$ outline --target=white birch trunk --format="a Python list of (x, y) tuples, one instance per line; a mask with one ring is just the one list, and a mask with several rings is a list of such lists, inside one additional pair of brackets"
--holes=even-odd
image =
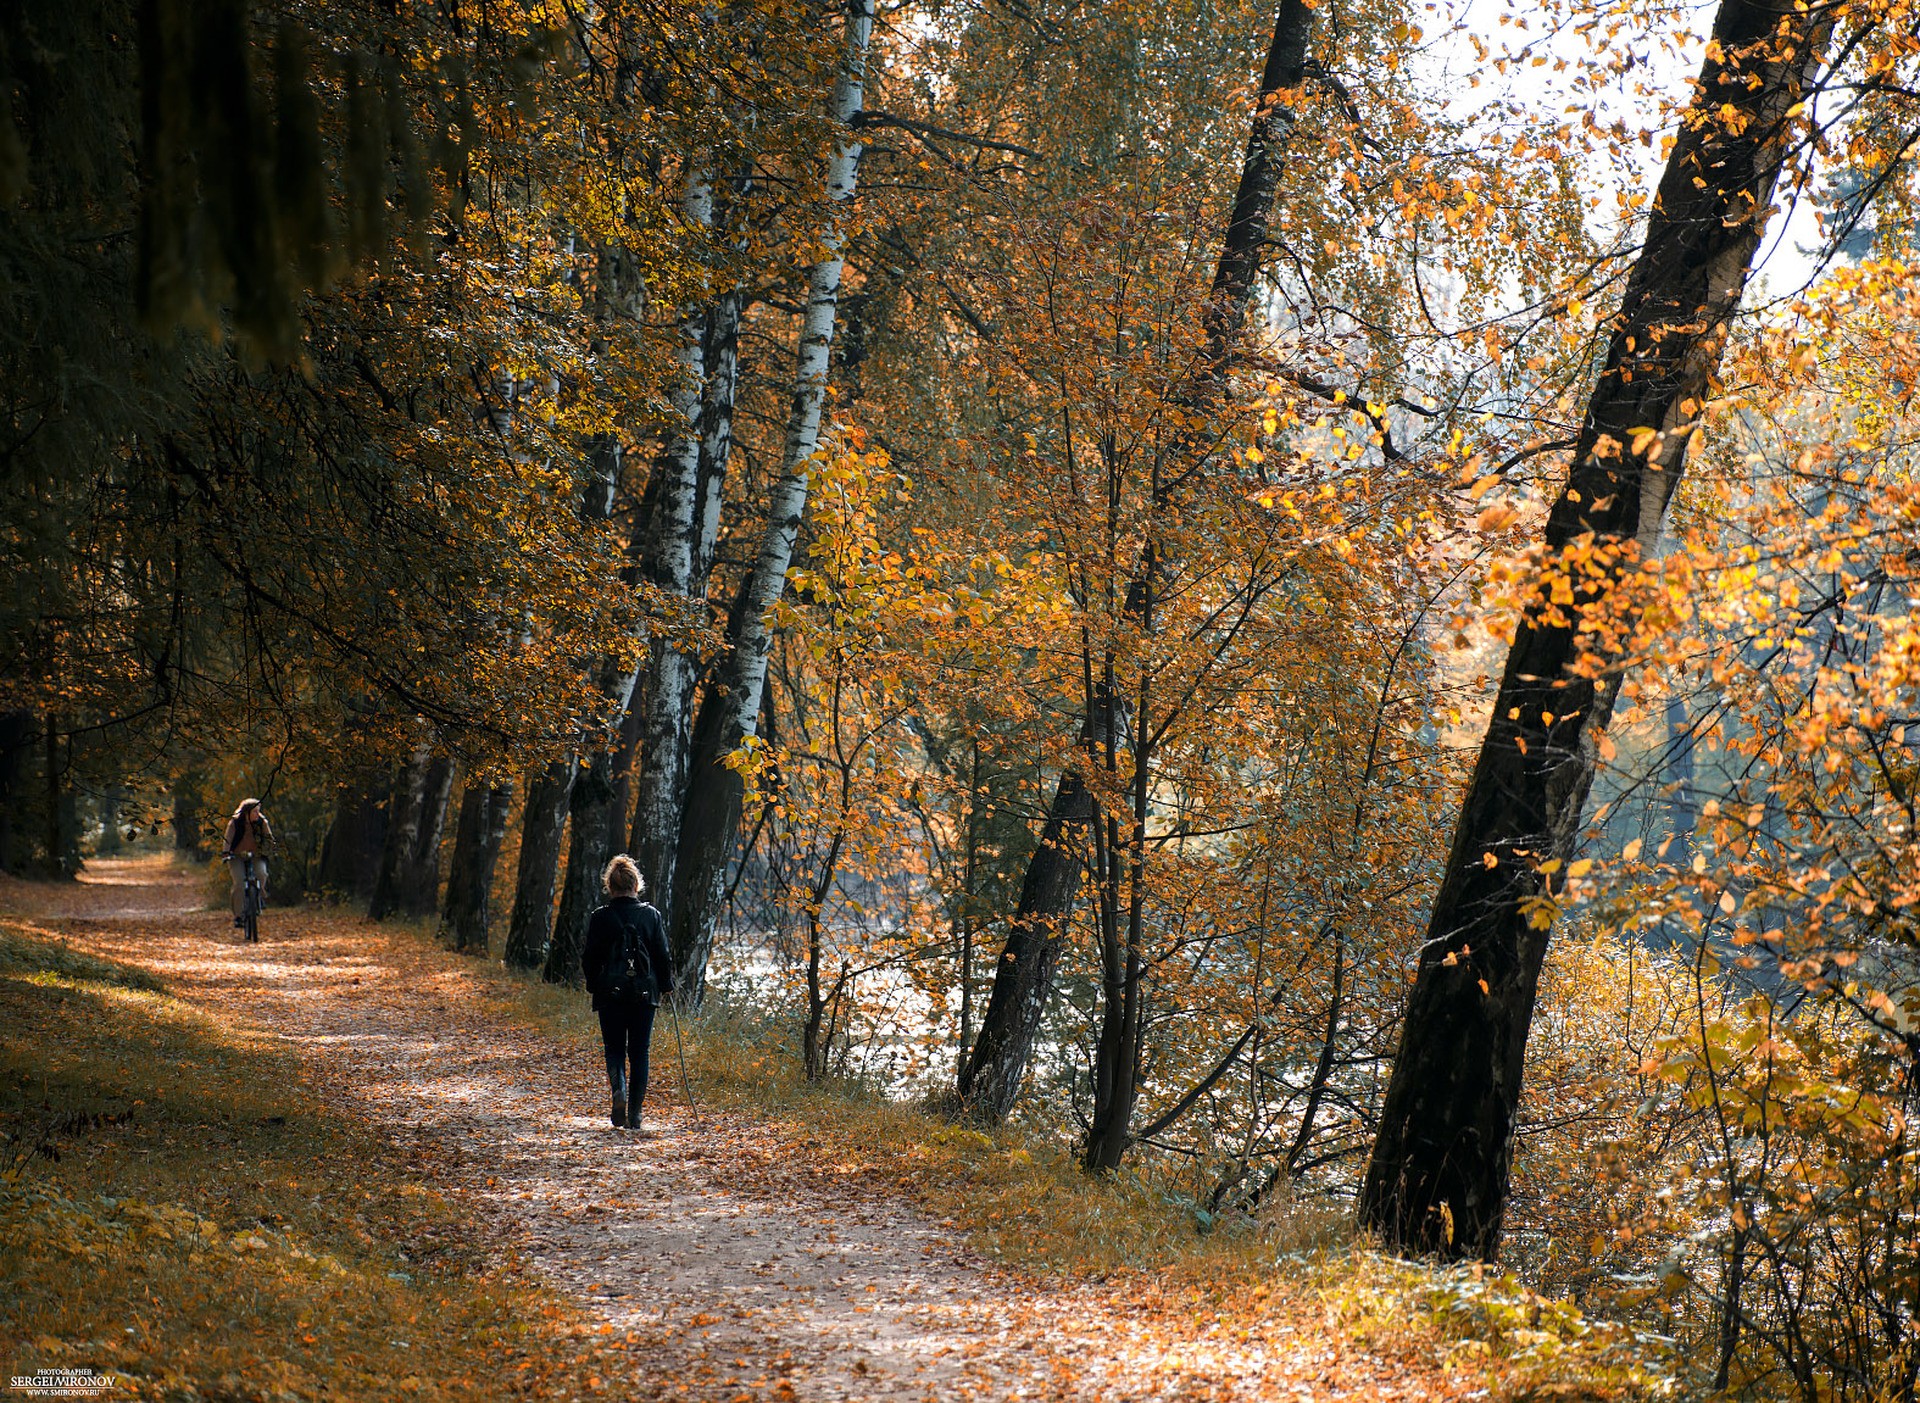
[[(668, 622), (672, 631), (687, 626), (693, 601), (700, 477), (706, 312), (701, 298), (683, 313), (676, 357), (681, 378), (673, 397), (676, 433), (660, 460), (661, 488), (658, 508), (643, 548), (642, 571), (649, 581), (683, 605)], [(694, 680), (694, 659), (677, 646), (671, 631), (647, 649), (652, 674), (644, 699), (639, 749), (640, 765), (634, 833), (643, 837), (638, 854), (651, 899), (661, 905), (670, 900), (672, 853), (684, 783), (684, 746), (678, 743), (691, 702)], [(690, 173), (681, 206), (688, 228), (704, 232), (712, 226), (713, 193), (710, 173), (702, 169)], [(631, 703), (638, 674), (625, 678), (621, 710)]]
[(826, 210), (820, 243), (828, 255), (813, 265), (799, 346), (791, 411), (783, 458), (783, 476), (773, 490), (763, 543), (748, 588), (745, 627), (726, 669), (730, 703), (728, 734), (740, 737), (755, 734), (771, 641), (770, 614), (782, 595), (807, 500), (809, 471), (818, 446), (842, 274), (848, 208), (854, 196), (862, 144), (851, 135), (853, 120), (863, 108), (865, 63), (874, 20), (874, 0), (849, 0), (847, 11), (847, 52), (831, 98), (833, 120), (846, 132), (830, 157), (825, 182)]
[(863, 107), (865, 68), (874, 19), (873, 0), (847, 0), (845, 57), (831, 96), (831, 114), (842, 133), (827, 163), (820, 244), (826, 254), (811, 267), (780, 479), (772, 491), (762, 545), (739, 605), (739, 633), (715, 683), (725, 711), (716, 729), (717, 750), (699, 758), (714, 771), (691, 780), (679, 832), (674, 910), (668, 913), (677, 978), (685, 1002), (696, 1005), (701, 995), (739, 815), (739, 778), (721, 765), (724, 756), (756, 731), (772, 640), (771, 613), (782, 595), (805, 510), (812, 462), (818, 449), (842, 273), (849, 206), (854, 196), (862, 145), (853, 134), (853, 121)]

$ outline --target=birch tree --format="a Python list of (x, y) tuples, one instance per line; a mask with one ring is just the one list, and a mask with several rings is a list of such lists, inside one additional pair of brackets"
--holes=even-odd
[(780, 476), (773, 489), (760, 549), (738, 603), (739, 626), (715, 682), (716, 721), (704, 747), (696, 736), (687, 801), (679, 826), (670, 927), (676, 984), (691, 1004), (700, 1000), (741, 807), (744, 784), (725, 759), (756, 731), (772, 636), (772, 613), (783, 592), (806, 506), (810, 473), (819, 444), (851, 206), (863, 144), (852, 134), (863, 105), (866, 66), (874, 19), (873, 0), (847, 0), (843, 57), (830, 98), (830, 117), (841, 133), (827, 161), (819, 246), (823, 253), (810, 270)]

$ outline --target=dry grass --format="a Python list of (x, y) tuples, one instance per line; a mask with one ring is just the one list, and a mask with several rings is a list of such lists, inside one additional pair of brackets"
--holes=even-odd
[(218, 1024), (170, 995), (148, 972), (83, 955), (27, 920), (0, 918), (0, 1338), (18, 1342), (5, 1364), (12, 1375), (52, 1366), (120, 1372), (125, 1396), (257, 1399), (556, 1397), (584, 1391), (590, 1363), (570, 1342), (584, 1321), (510, 1273), (489, 1268), (444, 1199), (413, 1179), (381, 1139), (306, 1095), (294, 1057), (275, 1042)]
[[(63, 1365), (122, 1370), (138, 1395), (274, 1398), (585, 1396), (608, 1370), (584, 1311), (492, 1266), (500, 1254), (368, 1125), (316, 1104), (285, 1046), (213, 1020), (170, 994), (148, 972), (79, 953), (30, 920), (0, 918), (0, 1331), (22, 1342), (11, 1371)], [(1095, 1292), (1109, 1314), (1161, 1342), (1165, 1361), (1266, 1341), (1324, 1356), (1329, 1379), (1364, 1359), (1371, 1378), (1385, 1365), (1425, 1396), (1626, 1398), (1667, 1392), (1643, 1344), (1534, 1296), (1512, 1280), (1400, 1263), (1355, 1242), (1338, 1214), (1282, 1203), (1262, 1219), (1203, 1234), (1173, 1184), (1132, 1172), (1089, 1181), (1060, 1147), (1018, 1130), (990, 1135), (844, 1085), (808, 1085), (774, 1030), (742, 1024), (715, 1010), (687, 1023), (687, 1061), (702, 1103), (751, 1119), (788, 1159), (853, 1190), (903, 1194), (1014, 1273)], [(506, 972), (498, 964), (434, 950), (425, 928), (405, 937), (427, 962), (444, 965), (489, 1017), (588, 1047), (598, 1038), (584, 997)], [(678, 1086), (672, 1023), (660, 1023), (654, 1050), (665, 1096)]]
[[(1441, 1268), (1394, 1259), (1357, 1237), (1346, 1214), (1321, 1204), (1279, 1201), (1258, 1219), (1203, 1233), (1172, 1183), (1138, 1171), (1089, 1179), (1068, 1152), (1014, 1127), (990, 1133), (950, 1123), (925, 1106), (888, 1101), (855, 1084), (810, 1084), (776, 1035), (713, 1008), (685, 1021), (685, 1052), (696, 1095), (705, 1103), (754, 1117), (825, 1173), (863, 1178), (907, 1197), (964, 1234), (975, 1249), (1018, 1272), (1101, 1282), (1125, 1295), (1138, 1314), (1250, 1327), (1278, 1312), (1315, 1314), (1357, 1348), (1407, 1359), (1411, 1367), (1477, 1374), (1491, 1398), (1617, 1398), (1670, 1396), (1674, 1386), (1663, 1342), (1584, 1317), (1570, 1305), (1541, 1297), (1510, 1275), (1473, 1267)], [(562, 1040), (597, 1037), (585, 998), (485, 963), (482, 968), (500, 1008)], [(675, 1056), (672, 1025), (663, 1017), (654, 1036), (656, 1063)]]

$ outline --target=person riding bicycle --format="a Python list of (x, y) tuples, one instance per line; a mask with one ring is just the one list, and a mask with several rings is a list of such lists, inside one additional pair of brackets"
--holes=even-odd
[(253, 857), (253, 875), (264, 900), (267, 876), (265, 849), (273, 840), (273, 832), (257, 798), (246, 798), (237, 808), (228, 823), (223, 844), (222, 857), (228, 864), (232, 882), (234, 927), (243, 927), (247, 857)]

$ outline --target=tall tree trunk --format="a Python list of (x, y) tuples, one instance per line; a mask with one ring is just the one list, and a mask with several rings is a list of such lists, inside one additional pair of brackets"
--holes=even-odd
[(612, 759), (611, 776), (612, 792), (610, 802), (611, 821), (609, 847), (627, 832), (626, 826), (634, 811), (634, 793), (636, 773), (639, 765), (638, 746), (640, 737), (641, 717), (638, 705), (629, 705), (623, 717)]
[(423, 785), (412, 846), (408, 854), (399, 891), (399, 908), (407, 917), (431, 916), (437, 910), (440, 884), (440, 851), (454, 780), (453, 762), (449, 756), (435, 756), (428, 768)]
[[(704, 357), (706, 380), (702, 395), (700, 476), (696, 485), (695, 530), (690, 579), (692, 590), (704, 600), (714, 565), (722, 516), (724, 482), (730, 465), (738, 374), (738, 334), (746, 299), (743, 290), (735, 288), (717, 296), (708, 314)], [(744, 177), (735, 188), (744, 189)]]
[(486, 955), (490, 939), (491, 891), (506, 831), (512, 791), (510, 782), (488, 783), (470, 777), (463, 794), (448, 878), (441, 930), (442, 937), (451, 939), (456, 950)]
[(353, 784), (340, 789), (321, 853), (318, 882), (321, 889), (353, 902), (370, 900), (377, 882), (392, 798), (391, 788), (367, 790)]
[(697, 734), (685, 806), (678, 833), (670, 932), (678, 997), (692, 1006), (700, 1000), (724, 891), (727, 863), (738, 833), (741, 790), (739, 776), (724, 765), (724, 758), (755, 731), (772, 639), (772, 610), (781, 597), (805, 510), (809, 472), (818, 447), (844, 256), (848, 208), (855, 194), (861, 144), (852, 134), (852, 122), (863, 106), (865, 64), (874, 17), (873, 0), (847, 0), (845, 54), (832, 91), (831, 116), (842, 133), (828, 162), (825, 183), (825, 215), (819, 243), (827, 255), (811, 267), (780, 480), (773, 487), (762, 546), (746, 585), (733, 648), (722, 665), (714, 693), (723, 703), (703, 751)]
[(440, 938), (451, 939), (457, 950), (470, 948), (473, 905), (477, 895), (474, 871), (477, 865), (489, 813), (490, 786), (471, 775), (464, 785), (456, 820), (452, 853), (449, 861), (445, 896), (441, 913)]
[[(1142, 672), (1136, 700), (1136, 716), (1142, 724), (1129, 751), (1131, 812), (1123, 816), (1110, 812), (1106, 817), (1101, 855), (1102, 921), (1102, 1027), (1095, 1062), (1096, 1095), (1084, 1161), (1090, 1173), (1117, 1169), (1132, 1140), (1132, 1118), (1138, 1091), (1143, 1009), (1143, 944), (1146, 838), (1153, 754), (1145, 725), (1150, 703), (1149, 673)], [(1118, 717), (1109, 701), (1105, 762), (1110, 778), (1119, 778)], [(1151, 588), (1138, 613), (1144, 634), (1153, 631)], [(1111, 668), (1102, 691), (1107, 698), (1115, 697)], [(1127, 906), (1122, 916), (1123, 865)]]
[(571, 792), (578, 766), (570, 757), (554, 761), (530, 780), (522, 815), (521, 845), (517, 867), (515, 896), (503, 955), (507, 965), (529, 971), (544, 964), (550, 942), (554, 892)]
[[(723, 895), (744, 795), (744, 782), (740, 774), (723, 763), (732, 746), (729, 740), (730, 698), (711, 685), (702, 696), (690, 742), (690, 769), (701, 781), (688, 787), (677, 835), (679, 843), (674, 862), (675, 880), (679, 891), (712, 891)], [(680, 901), (667, 914), (677, 1000), (693, 1005), (701, 995), (688, 983), (697, 968), (701, 982), (711, 953), (714, 919), (700, 926), (687, 918)], [(735, 643), (743, 624), (750, 596), (743, 586), (729, 612), (728, 643)]]
[[(1017, 1098), (1051, 992), (1061, 939), (1082, 878), (1084, 834), (1095, 813), (1094, 799), (1075, 765), (1097, 763), (1102, 737), (1094, 716), (1097, 699), (1080, 736), (1080, 757), (1061, 774), (998, 962), (974, 1053), (967, 1061), (958, 1091), (969, 1115), (994, 1125), (1004, 1120)], [(1296, 119), (1286, 97), (1303, 83), (1315, 13), (1301, 0), (1281, 0), (1261, 82), (1261, 92), (1207, 308), (1204, 358), (1186, 398), (1197, 419), (1209, 415), (1228, 386), (1252, 297), (1281, 173), (1281, 154)], [(1137, 615), (1150, 593), (1150, 566), (1143, 565), (1126, 596), (1129, 615)]]
[(1119, 825), (1110, 818), (1097, 825), (1100, 875), (1101, 1020), (1093, 1067), (1094, 1101), (1082, 1163), (1090, 1173), (1117, 1169), (1130, 1142), (1131, 1118), (1134, 1105), (1138, 1056), (1138, 1015), (1140, 972), (1136, 928), (1120, 910), (1117, 871), (1123, 850), (1119, 848)]
[(76, 877), (82, 865), (79, 843), (77, 801), (70, 779), (72, 744), (70, 739), (62, 746), (57, 714), (49, 712), (42, 735), (47, 793), (45, 840), (48, 875), (62, 879)]
[[(1499, 1246), (1526, 1041), (1560, 876), (1541, 867), (1572, 856), (1594, 768), (1596, 747), (1614, 705), (1619, 672), (1596, 684), (1590, 664), (1604, 642), (1538, 596), (1521, 619), (1463, 805), (1418, 967), (1359, 1207), (1360, 1221), (1396, 1249), (1491, 1259)], [(1603, 608), (1619, 581), (1653, 555), (1663, 515), (1713, 386), (1728, 323), (1741, 298), (1787, 149), (1793, 109), (1814, 83), (1832, 21), (1826, 7), (1797, 10), (1749, 0), (1723, 0), (1691, 110), (1680, 127), (1576, 447), (1569, 482), (1550, 514), (1544, 538), (1550, 558), (1572, 548), (1586, 555), (1574, 608)]]
[[(692, 658), (676, 650), (666, 668), (657, 668), (644, 701), (641, 783), (629, 838), (629, 850), (638, 861), (653, 903), (663, 910), (672, 910), (679, 831), (686, 805), (691, 759), (695, 682)], [(706, 624), (706, 603), (721, 519), (723, 485), (731, 454), (733, 409), (737, 382), (738, 332), (744, 296), (736, 289), (718, 296), (706, 315), (705, 382), (701, 398), (699, 465), (689, 523), (690, 539), (684, 595), (688, 602), (687, 624)]]
[(16, 829), (16, 820), (22, 805), (21, 787), (25, 767), (23, 763), (34, 736), (31, 714), (23, 709), (0, 713), (0, 872), (19, 873), (28, 865), (23, 834)]
[(379, 922), (401, 911), (428, 797), (427, 788), (434, 757), (425, 741), (418, 744), (393, 785), (388, 820), (377, 877), (368, 908), (368, 918)]
[[(555, 761), (528, 782), (516, 878), (516, 889), (504, 953), (506, 963), (517, 969), (535, 969), (545, 962), (553, 931), (553, 902), (565, 825), (579, 761), (571, 754)], [(588, 523), (610, 518), (624, 464), (624, 455), (616, 437), (606, 435), (589, 444), (590, 473), (582, 495), (581, 515)], [(626, 277), (629, 262), (624, 254), (602, 256), (603, 282), (619, 278), (619, 286), (604, 295), (623, 294), (619, 304), (637, 315), (641, 296), (628, 285), (639, 280)], [(629, 675), (620, 691), (619, 706), (624, 708), (636, 681)]]
[[(673, 399), (675, 431), (655, 469), (660, 499), (640, 555), (639, 574), (673, 604), (673, 611), (650, 641), (648, 684), (641, 699), (640, 767), (635, 831), (648, 839), (638, 855), (643, 879), (655, 904), (670, 902), (671, 873), (662, 856), (666, 849), (662, 836), (673, 828), (682, 778), (677, 767), (682, 757), (674, 738), (684, 726), (691, 706), (695, 666), (693, 653), (679, 642), (688, 629), (704, 622), (693, 617), (697, 601), (691, 589), (698, 520), (708, 310), (702, 302), (683, 311), (677, 353), (680, 375)], [(683, 220), (690, 226), (711, 230), (714, 196), (710, 174), (703, 170), (690, 176), (681, 204)]]
[[(171, 823), (174, 850), (198, 862), (207, 856), (206, 834), (207, 820), (203, 773), (197, 769), (187, 769), (177, 776), (170, 787)], [(4, 867), (4, 860), (0, 858), (0, 867)]]
[(588, 918), (600, 899), (602, 870), (610, 856), (614, 832), (613, 791), (610, 756), (602, 750), (577, 774), (569, 800), (569, 853), (554, 933), (542, 971), (546, 982), (578, 985), (582, 980), (581, 958)]

